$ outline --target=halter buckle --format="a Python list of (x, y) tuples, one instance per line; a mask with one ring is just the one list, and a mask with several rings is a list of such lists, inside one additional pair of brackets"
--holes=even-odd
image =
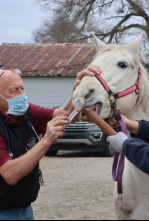
[(114, 94), (110, 94), (112, 95), (109, 95), (109, 99), (111, 106), (112, 110), (113, 108), (114, 114), (117, 110), (116, 99)]
[(113, 92), (110, 96), (109, 94), (109, 100), (111, 104), (116, 103), (116, 100), (114, 95)]

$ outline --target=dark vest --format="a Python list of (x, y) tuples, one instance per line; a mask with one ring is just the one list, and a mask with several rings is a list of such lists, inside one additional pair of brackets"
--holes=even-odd
[[(40, 179), (39, 163), (32, 172), (27, 176), (21, 180), (14, 186), (9, 186), (5, 181), (1, 175), (0, 178), (0, 210), (16, 209), (28, 206), (29, 205), (37, 199), (38, 194), (40, 187), (39, 177)], [(34, 124), (29, 108), (26, 114), (23, 118), (23, 122), (19, 125), (15, 123), (6, 120), (4, 116), (0, 113), (0, 134), (3, 138), (8, 147), (9, 146), (8, 142), (10, 142), (10, 151), (13, 155), (12, 159), (15, 159), (25, 154), (29, 150), (36, 144), (38, 143), (38, 139), (35, 132), (32, 127), (33, 126), (34, 128)], [(7, 129), (7, 134), (6, 132)]]

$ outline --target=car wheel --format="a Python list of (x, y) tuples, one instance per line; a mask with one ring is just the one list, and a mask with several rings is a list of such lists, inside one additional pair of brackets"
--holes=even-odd
[(102, 155), (105, 157), (113, 157), (114, 155), (114, 151), (112, 147), (108, 144), (107, 144), (104, 149)]
[(49, 151), (44, 155), (47, 156), (53, 157), (57, 155), (58, 151)]

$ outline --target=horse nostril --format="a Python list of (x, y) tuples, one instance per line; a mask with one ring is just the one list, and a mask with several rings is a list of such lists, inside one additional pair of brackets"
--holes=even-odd
[(88, 100), (89, 96), (90, 95), (86, 95), (85, 98), (85, 100)]
[(85, 99), (88, 100), (94, 92), (95, 90), (96, 89), (92, 89), (88, 91), (90, 92), (89, 93), (85, 95)]

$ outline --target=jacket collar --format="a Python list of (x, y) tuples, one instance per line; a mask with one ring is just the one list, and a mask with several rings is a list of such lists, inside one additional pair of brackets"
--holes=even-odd
[(12, 122), (10, 116), (5, 114), (6, 113), (4, 113), (0, 111), (0, 118), (6, 123), (17, 123), (15, 124), (19, 125), (23, 122), (21, 121), (27, 121), (29, 118), (26, 114), (23, 116), (17, 118), (16, 121), (17, 122)]

